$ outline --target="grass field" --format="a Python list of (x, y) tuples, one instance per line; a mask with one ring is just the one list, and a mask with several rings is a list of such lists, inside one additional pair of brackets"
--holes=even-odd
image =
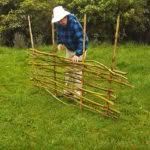
[[(58, 102), (47, 93), (35, 87), (33, 87), (29, 79), (30, 73), (28, 63), (28, 57), (27, 50), (13, 49), (1, 47), (0, 50), (0, 149), (41, 149), (45, 150), (48, 149), (57, 150), (61, 149), (68, 150), (91, 150), (96, 149), (100, 150), (125, 149), (134, 150), (139, 149), (146, 150), (150, 149), (150, 46), (144, 45), (137, 45), (130, 43), (120, 46), (117, 52), (117, 68), (128, 73), (129, 81), (136, 87), (133, 89), (127, 88), (123, 88), (119, 94), (118, 92), (118, 97), (115, 102), (121, 113), (120, 118), (116, 120), (104, 118), (97, 114), (92, 113), (88, 111), (80, 111), (80, 109), (66, 106)], [(88, 53), (88, 59), (94, 59), (110, 67), (112, 51), (112, 46), (107, 44), (103, 44), (99, 46), (90, 45)], [(47, 47), (42, 47), (46, 52), (49, 48)]]

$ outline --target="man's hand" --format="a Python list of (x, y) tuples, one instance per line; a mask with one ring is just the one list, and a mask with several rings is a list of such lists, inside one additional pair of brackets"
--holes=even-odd
[(78, 62), (79, 61), (79, 57), (75, 55), (72, 57), (72, 61), (74, 62)]
[(59, 52), (60, 51), (64, 49), (64, 48), (63, 44), (58, 44), (57, 48)]

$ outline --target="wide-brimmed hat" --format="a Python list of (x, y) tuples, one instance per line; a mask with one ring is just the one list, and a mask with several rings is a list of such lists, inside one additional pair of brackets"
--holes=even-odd
[(53, 14), (52, 23), (58, 22), (59, 21), (65, 17), (66, 16), (70, 14), (70, 12), (66, 11), (62, 6), (58, 6), (53, 9)]

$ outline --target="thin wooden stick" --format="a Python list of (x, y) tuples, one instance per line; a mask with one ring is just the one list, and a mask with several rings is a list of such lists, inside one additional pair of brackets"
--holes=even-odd
[[(122, 75), (121, 75), (118, 73), (113, 72), (112, 70), (108, 68), (105, 66), (105, 68), (107, 68), (107, 73), (103, 75), (105, 75), (106, 76), (102, 76), (103, 74), (101, 72), (99, 73), (98, 69), (102, 69), (98, 67), (100, 66), (95, 65), (97, 66), (90, 64), (83, 64), (87, 67), (85, 67), (85, 72), (89, 73), (88, 74), (90, 73), (96, 76), (96, 77), (100, 76), (98, 77), (105, 79), (109, 81), (112, 81), (122, 84), (124, 81), (126, 85), (127, 84), (131, 87), (133, 87), (129, 85), (127, 81), (126, 83), (127, 79), (127, 78)], [(114, 78), (111, 79), (107, 78), (106, 74), (107, 75), (109, 76), (109, 72), (110, 72), (112, 77)], [(47, 55), (56, 57), (54, 56), (56, 55), (52, 55), (45, 53), (45, 52), (41, 52), (42, 55), (44, 53), (45, 56), (45, 54)], [(52, 67), (54, 64), (54, 60), (52, 65), (51, 63)], [(36, 49), (34, 53), (38, 51)], [(86, 68), (89, 66), (91, 68)], [(63, 66), (62, 62), (61, 65), (62, 66)], [(96, 67), (95, 69), (92, 67)], [(40, 53), (39, 50), (38, 53)], [(93, 69), (92, 70), (92, 71), (89, 70)], [(64, 60), (65, 62), (65, 57)], [(71, 61), (70, 63), (71, 66)], [(58, 66), (57, 63), (56, 65)], [(69, 64), (65, 64), (68, 65), (69, 65)]]
[(86, 38), (86, 23), (87, 17), (85, 13), (84, 15), (84, 21), (83, 34), (83, 50), (82, 63), (84, 63), (85, 59), (85, 52)]
[[(82, 63), (86, 62), (85, 61), (85, 51), (86, 37), (86, 14), (84, 14), (84, 21), (83, 34), (83, 50), (82, 59)], [(85, 69), (82, 69), (82, 78), (81, 85), (83, 89), (84, 79), (84, 74), (83, 70)], [(82, 109), (82, 105), (83, 101), (82, 97), (80, 97), (80, 101), (81, 105), (80, 104), (80, 109)], [(83, 96), (83, 90), (79, 90), (81, 91), (81, 95)]]
[(118, 14), (117, 19), (116, 28), (115, 37), (114, 46), (112, 60), (112, 70), (114, 70), (116, 66), (116, 52), (118, 41), (119, 30), (120, 24), (120, 14)]
[[(55, 34), (54, 27), (54, 23), (52, 23), (52, 39), (53, 49), (55, 48), (54, 44), (55, 46)], [(53, 58), (54, 64), (54, 80), (56, 81), (57, 80), (56, 73), (56, 57)], [(54, 86), (55, 88), (55, 95), (57, 95), (57, 86), (56, 82)], [(55, 52), (57, 50), (52, 50)]]
[(54, 23), (52, 23), (52, 45), (55, 45), (55, 34), (54, 27)]
[(34, 50), (34, 46), (33, 37), (31, 25), (30, 16), (28, 14), (28, 18), (29, 30), (31, 43), (31, 46)]
[[(69, 105), (61, 100), (51, 92), (44, 86), (42, 85), (40, 85), (36, 83), (36, 84), (33, 85), (37, 86), (41, 88), (44, 88), (51, 96), (52, 94), (52, 98), (53, 97), (60, 102), (66, 105)], [(42, 82), (42, 84), (43, 84), (43, 83)]]
[[(49, 81), (46, 80), (46, 78), (42, 78), (42, 79), (35, 77), (37, 78), (32, 79), (35, 80), (40, 81), (46, 83), (47, 84), (51, 84), (51, 82), (54, 83), (56, 82), (57, 83), (57, 87), (58, 86), (61, 88), (68, 88), (61, 83), (57, 81), (56, 81), (53, 80), (49, 78)], [(111, 101), (102, 96), (98, 93), (94, 92), (84, 89), (83, 90), (89, 93), (91, 93), (91, 95), (96, 95), (94, 96), (98, 97), (104, 101), (109, 103), (109, 104), (113, 105), (115, 104)], [(71, 92), (73, 91), (68, 91)], [(74, 92), (73, 94), (75, 94)], [(82, 95), (82, 97), (83, 97), (83, 96)]]
[[(112, 60), (112, 64), (111, 69), (114, 70), (115, 69), (116, 61), (116, 53), (118, 38), (119, 29), (120, 21), (120, 13), (117, 17), (116, 30), (115, 35), (115, 39), (113, 53)], [(111, 99), (111, 91), (110, 91), (112, 88), (112, 75), (110, 72), (109, 80), (108, 81), (110, 85), (110, 90), (108, 92), (108, 99)], [(107, 107), (109, 110), (109, 103), (107, 103)]]
[[(103, 110), (107, 110), (103, 105), (100, 104), (96, 102), (92, 101), (91, 100), (87, 98), (82, 96), (82, 98), (86, 101), (84, 102), (89, 102), (87, 103), (92, 104), (98, 107), (101, 107), (99, 109)], [(43, 84), (44, 86), (42, 87), (48, 90), (48, 86), (46, 85), (47, 83), (45, 80), (41, 81), (43, 80), (35, 79), (41, 83), (39, 84)], [(120, 113), (120, 112), (114, 109), (109, 108), (111, 109), (108, 110), (109, 112), (110, 113)], [(77, 102), (77, 100), (73, 97), (72, 99)], [(73, 91), (70, 91), (70, 93), (74, 94)], [(82, 106), (84, 106), (86, 105), (82, 103)], [(80, 98), (77, 94), (76, 97)], [(62, 102), (60, 99), (56, 99), (58, 100)], [(96, 111), (97, 111), (97, 109), (93, 109)], [(36, 85), (38, 85), (37, 83)], [(86, 106), (88, 106), (87, 104)], [(108, 114), (110, 115), (112, 114), (110, 114)], [(52, 93), (51, 94), (52, 96)], [(54, 95), (53, 96), (54, 98)]]
[[(124, 75), (122, 74), (126, 75), (127, 73), (117, 70), (112, 71), (111, 69), (100, 63), (96, 61), (92, 60), (86, 60), (86, 62), (92, 62), (97, 64), (82, 63), (80, 62), (74, 63), (77, 65), (89, 66), (91, 69), (91, 67), (95, 67), (99, 69), (103, 69), (108, 71), (114, 75)], [(34, 49), (29, 49), (35, 52), (34, 55), (35, 53), (39, 54), (47, 56), (45, 55), (47, 55), (51, 57), (58, 57), (56, 58), (61, 59), (65, 64), (66, 62), (68, 66), (68, 63), (73, 62), (69, 59), (67, 59), (65, 58), (60, 56), (56, 56), (56, 54), (48, 53), (39, 51)]]
[[(34, 45), (33, 37), (32, 30), (32, 29), (30, 17), (28, 14), (28, 20), (29, 30), (31, 43), (31, 46), (33, 50), (33, 54), (34, 52), (34, 48), (35, 50)], [(32, 64), (32, 69), (31, 74), (33, 70), (34, 73), (35, 71), (36, 73), (36, 70), (34, 64)], [(31, 56), (33, 63), (35, 59), (35, 58), (36, 57), (32, 55), (32, 58)]]
[[(108, 117), (117, 118), (117, 116), (116, 115), (121, 112), (119, 112), (113, 109), (109, 109), (109, 113), (105, 113), (101, 112), (103, 111), (106, 111), (107, 111), (105, 107), (98, 103), (92, 101), (87, 98), (84, 98), (88, 101), (86, 102), (90, 102), (90, 103), (95, 105), (100, 107), (102, 111), (99, 109), (96, 109), (88, 104), (83, 104), (82, 102), (82, 106), (86, 108), (88, 108), (88, 110), (100, 113), (100, 114)], [(36, 84), (34, 85), (42, 88), (43, 88), (50, 94), (55, 98), (62, 103), (67, 104), (62, 101), (57, 97), (50, 92), (47, 87), (46, 87), (42, 85)], [(71, 99), (75, 101), (75, 102), (80, 104), (80, 102), (76, 99), (72, 97), (68, 97)], [(63, 96), (67, 97), (69, 96), (65, 95)], [(43, 84), (42, 82), (41, 84)]]

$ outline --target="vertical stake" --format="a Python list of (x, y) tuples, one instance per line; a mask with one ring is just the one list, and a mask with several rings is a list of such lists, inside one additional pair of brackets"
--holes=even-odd
[(34, 50), (34, 46), (33, 37), (31, 25), (30, 16), (28, 14), (28, 18), (29, 30), (31, 43), (31, 46)]
[[(111, 65), (112, 72), (116, 67), (116, 52), (118, 41), (119, 30), (120, 22), (120, 14), (118, 14), (116, 21), (116, 25), (115, 38), (113, 50), (112, 61), (112, 67)], [(110, 75), (110, 76), (109, 80), (110, 78), (109, 82), (110, 86), (110, 90), (108, 92), (108, 99), (111, 100), (111, 95), (112, 91), (111, 93), (112, 86), (111, 88), (112, 80), (111, 82), (112, 76), (111, 72)], [(107, 102), (107, 111), (109, 109), (109, 105)]]
[(34, 50), (34, 46), (33, 37), (31, 23), (30, 17), (28, 14), (28, 20), (29, 30), (31, 43), (32, 50), (32, 54), (31, 58), (32, 62), (32, 74), (33, 72), (32, 77), (33, 75), (33, 78), (36, 73), (36, 69), (34, 65), (34, 57), (35, 59)]
[[(84, 71), (83, 73), (84, 68), (85, 56), (85, 49), (86, 35), (86, 23), (87, 17), (85, 13), (84, 15), (84, 19), (83, 32), (83, 48), (82, 61), (83, 68), (82, 69), (82, 76), (81, 83), (83, 89), (84, 79)], [(80, 109), (82, 109), (83, 98), (81, 96), (80, 99)], [(81, 88), (81, 94), (83, 97), (83, 91)]]
[(83, 34), (83, 55), (82, 60), (83, 64), (85, 60), (85, 48), (86, 34), (86, 23), (87, 17), (85, 13), (84, 15), (84, 21)]
[(54, 23), (52, 23), (52, 45), (55, 45), (55, 34), (54, 27)]
[(112, 70), (114, 70), (116, 66), (116, 52), (118, 41), (119, 30), (120, 22), (120, 14), (118, 14), (117, 19), (116, 27), (115, 38), (113, 51), (112, 62)]
[[(55, 36), (54, 23), (52, 23), (52, 43), (54, 51), (53, 49), (54, 53), (55, 51)], [(58, 81), (57, 80), (56, 75), (56, 58), (54, 55), (53, 59), (54, 57), (54, 81)], [(54, 87), (55, 91), (54, 89), (55, 95), (57, 95), (57, 86), (56, 82), (55, 82)]]

